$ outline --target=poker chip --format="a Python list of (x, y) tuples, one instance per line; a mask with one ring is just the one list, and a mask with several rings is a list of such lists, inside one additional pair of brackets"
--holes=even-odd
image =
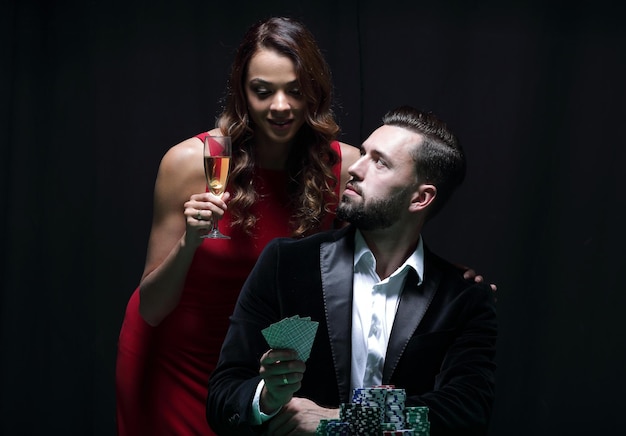
[(319, 436), (324, 436), (328, 433), (327, 432), (328, 423), (336, 421), (336, 422), (340, 422), (339, 418), (334, 420), (332, 419), (321, 419), (316, 429), (316, 435)]
[(416, 435), (419, 436), (428, 435), (430, 432), (430, 423), (428, 419), (428, 408), (423, 406), (419, 407), (409, 407), (405, 408), (405, 428), (415, 429)]
[(340, 419), (349, 424), (351, 434), (356, 435), (378, 435), (382, 415), (380, 407), (361, 404), (359, 403), (349, 403), (340, 405)]
[(359, 436), (401, 435), (408, 436), (430, 436), (430, 423), (428, 419), (428, 408), (423, 406), (417, 407), (406, 407), (406, 391), (391, 385), (379, 385), (371, 387), (354, 389), (351, 402), (340, 404), (339, 419), (321, 420), (315, 435), (326, 436), (344, 435)]
[(316, 436), (350, 436), (349, 424), (338, 419), (322, 419), (318, 425), (316, 432)]

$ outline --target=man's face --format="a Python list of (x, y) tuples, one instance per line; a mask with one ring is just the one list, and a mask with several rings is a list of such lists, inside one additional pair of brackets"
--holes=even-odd
[(423, 141), (421, 135), (400, 127), (385, 125), (374, 131), (361, 147), (361, 158), (349, 168), (351, 179), (347, 184), (336, 212), (339, 218), (356, 225), (363, 230), (374, 230), (388, 228), (407, 214), (413, 196), (417, 189), (417, 179), (414, 161), (410, 153)]

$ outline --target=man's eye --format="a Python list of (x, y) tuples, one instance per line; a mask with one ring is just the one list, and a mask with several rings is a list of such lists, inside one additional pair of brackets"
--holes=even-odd
[(383, 159), (379, 158), (375, 158), (374, 161), (375, 165), (381, 167), (387, 166), (386, 162)]

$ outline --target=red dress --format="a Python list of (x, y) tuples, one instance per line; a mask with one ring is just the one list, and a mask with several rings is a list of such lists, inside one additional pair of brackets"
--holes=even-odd
[[(187, 275), (180, 303), (157, 327), (151, 327), (142, 319), (138, 311), (139, 299), (138, 288), (134, 291), (127, 306), (119, 338), (116, 371), (117, 427), (119, 435), (214, 435), (206, 421), (205, 413), (208, 379), (217, 363), (220, 350), (239, 291), (265, 245), (273, 238), (290, 235), (289, 224), (290, 212), (287, 208), (287, 177), (284, 171), (257, 169), (255, 184), (259, 197), (252, 210), (258, 219), (256, 237), (249, 237), (242, 230), (230, 228), (230, 216), (227, 211), (219, 223), (220, 230), (230, 236), (231, 240), (204, 240), (197, 250)], [(329, 229), (335, 215), (326, 217), (322, 229)], [(332, 170), (340, 181), (341, 160)], [(332, 148), (341, 156), (339, 144), (333, 141)], [(196, 136), (204, 140), (204, 134)], [(338, 183), (336, 189), (338, 195), (340, 187)]]

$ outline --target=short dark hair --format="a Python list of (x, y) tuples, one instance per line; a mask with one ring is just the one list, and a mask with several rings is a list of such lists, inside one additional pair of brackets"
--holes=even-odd
[(432, 218), (444, 205), (465, 178), (466, 166), (465, 154), (456, 137), (450, 130), (446, 124), (430, 112), (423, 111), (409, 106), (401, 106), (386, 113), (382, 120), (385, 125), (401, 127), (417, 133), (423, 137), (423, 141), (414, 150), (413, 156), (416, 166), (416, 171), (419, 183), (426, 183), (433, 184), (437, 189), (437, 194), (431, 208), (428, 213), (428, 217)]

